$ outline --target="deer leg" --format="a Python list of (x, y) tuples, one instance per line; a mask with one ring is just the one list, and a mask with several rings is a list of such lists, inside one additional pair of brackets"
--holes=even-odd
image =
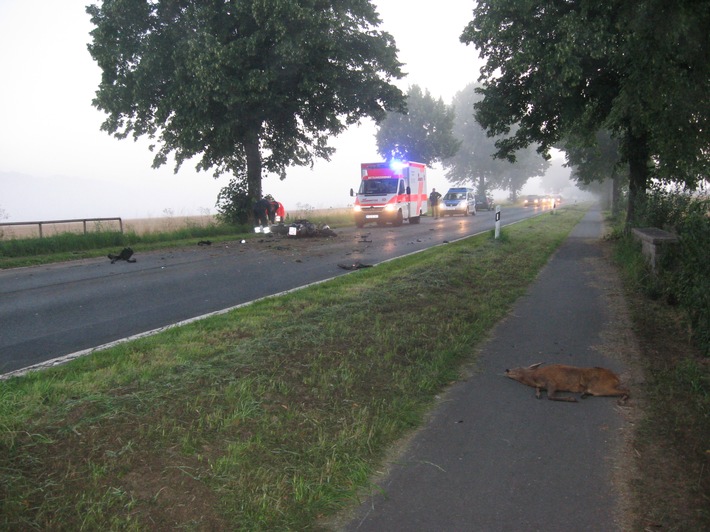
[(557, 396), (556, 391), (553, 387), (553, 389), (548, 388), (548, 399), (551, 400), (570, 402), (577, 402), (577, 399), (575, 397), (565, 396)]

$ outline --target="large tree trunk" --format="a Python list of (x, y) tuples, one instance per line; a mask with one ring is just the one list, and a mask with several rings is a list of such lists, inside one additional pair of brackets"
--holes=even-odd
[(627, 154), (629, 165), (629, 195), (627, 209), (626, 227), (629, 229), (637, 224), (638, 208), (642, 207), (646, 197), (646, 193), (649, 177), (649, 149), (646, 135), (635, 133), (629, 128), (626, 139)]
[[(247, 193), (252, 206), (262, 197), (262, 162), (260, 149), (258, 139), (244, 143), (247, 167)], [(250, 212), (250, 217), (253, 215)]]

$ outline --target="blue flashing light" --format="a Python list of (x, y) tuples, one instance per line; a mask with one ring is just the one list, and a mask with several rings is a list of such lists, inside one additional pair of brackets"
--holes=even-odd
[(394, 170), (401, 170), (407, 166), (408, 165), (404, 162), (396, 160), (393, 159), (390, 163), (390, 168)]

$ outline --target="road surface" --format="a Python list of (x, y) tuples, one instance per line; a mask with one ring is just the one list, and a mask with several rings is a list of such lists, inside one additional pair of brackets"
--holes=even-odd
[[(347, 273), (338, 264), (356, 263), (374, 264), (494, 228), (494, 212), (486, 211), (469, 217), (456, 216), (436, 220), (425, 216), (418, 224), (397, 227), (369, 225), (362, 229), (351, 227), (336, 229), (337, 237), (325, 239), (301, 239), (274, 236), (250, 239), (244, 245), (237, 241), (210, 246), (195, 246), (134, 255), (136, 263), (120, 261), (113, 264), (106, 258), (89, 259), (51, 265), (0, 271), (0, 375), (244, 303)], [(538, 209), (513, 208), (503, 209), (501, 221), (504, 226), (539, 213)]]

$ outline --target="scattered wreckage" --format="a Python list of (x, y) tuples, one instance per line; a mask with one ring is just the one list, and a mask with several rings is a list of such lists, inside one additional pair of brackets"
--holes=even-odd
[[(258, 226), (254, 229), (259, 233), (269, 234), (269, 233), (283, 236), (308, 237), (336, 237), (337, 233), (330, 228), (327, 224), (316, 224), (305, 219), (301, 219), (287, 225), (282, 222), (274, 225), (263, 227)], [(112, 264), (120, 260), (135, 264), (136, 260), (133, 256), (134, 252), (130, 247), (125, 247), (117, 254), (107, 254)], [(196, 243), (199, 246), (212, 246), (211, 240), (202, 240)], [(241, 240), (242, 245), (247, 241)]]
[(316, 224), (305, 219), (300, 219), (288, 225), (281, 223), (270, 227), (270, 233), (286, 236), (305, 237), (334, 237), (338, 235), (326, 224)]

